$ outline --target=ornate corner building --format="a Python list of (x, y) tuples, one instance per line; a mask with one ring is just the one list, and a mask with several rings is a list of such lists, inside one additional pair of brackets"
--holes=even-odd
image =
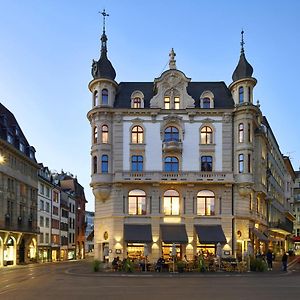
[[(279, 147), (266, 119), (262, 114), (259, 103), (253, 104), (253, 92), (257, 81), (252, 75), (254, 70), (245, 58), (243, 36), (240, 58), (232, 76), (233, 82), (227, 87), (224, 82), (196, 82), (177, 69), (174, 50), (169, 53), (169, 68), (152, 82), (115, 82), (116, 72), (107, 56), (107, 38), (104, 26), (101, 38), (101, 58), (92, 64), (92, 81), (88, 84), (92, 97), (92, 108), (87, 115), (91, 125), (91, 185), (95, 198), (94, 241), (96, 258), (112, 260), (114, 256), (137, 258), (146, 254), (150, 260), (155, 260), (162, 255), (167, 259), (175, 245), (178, 257), (191, 257), (200, 251), (215, 254), (219, 243), (222, 247), (222, 255), (234, 255), (241, 258), (251, 244), (255, 252), (264, 252), (268, 248), (286, 248), (291, 228), (277, 229), (269, 226), (271, 220), (288, 222), (287, 212), (289, 208), (285, 204), (286, 168)], [(270, 177), (274, 177), (272, 190), (269, 183)], [(272, 165), (277, 160), (278, 164)]]

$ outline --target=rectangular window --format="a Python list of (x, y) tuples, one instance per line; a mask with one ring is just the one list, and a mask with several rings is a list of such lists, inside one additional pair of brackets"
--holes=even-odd
[(50, 212), (50, 203), (46, 202), (46, 212)]
[(49, 233), (46, 233), (45, 236), (45, 243), (49, 243)]
[(46, 218), (45, 221), (45, 227), (48, 228), (50, 227), (50, 222), (49, 218)]
[(206, 197), (200, 196), (202, 197), (197, 197), (197, 215), (201, 215), (204, 216), (204, 215), (208, 216), (215, 215), (215, 198), (213, 197)]
[(44, 211), (44, 201), (42, 200), (40, 200), (40, 211)]
[(143, 171), (143, 156), (139, 155), (133, 155), (132, 158), (132, 165), (131, 170), (134, 172), (139, 172)]
[(50, 194), (50, 190), (49, 187), (46, 187), (46, 195), (49, 199)]
[(40, 233), (39, 237), (40, 243), (44, 243), (44, 233)]
[(42, 216), (40, 216), (40, 227), (44, 227), (44, 217)]
[(251, 128), (251, 124), (249, 122), (248, 125), (248, 141), (249, 143), (252, 142)]
[(146, 198), (143, 196), (129, 196), (128, 199), (128, 213), (132, 215), (146, 215)]
[(165, 97), (164, 100), (164, 109), (170, 109), (170, 97)]
[(212, 171), (212, 156), (202, 156), (201, 159), (201, 171)]
[(27, 192), (27, 188), (25, 184), (21, 183), (20, 184), (20, 196), (22, 197), (26, 197)]
[(57, 203), (59, 202), (59, 196), (58, 192), (54, 191), (53, 192), (53, 201)]
[(176, 109), (180, 109), (180, 98), (178, 97), (174, 97), (174, 108)]
[(164, 199), (164, 214), (167, 215), (179, 215), (179, 197), (169, 197), (165, 196)]
[(58, 207), (54, 206), (53, 207), (53, 215), (57, 215), (58, 217)]

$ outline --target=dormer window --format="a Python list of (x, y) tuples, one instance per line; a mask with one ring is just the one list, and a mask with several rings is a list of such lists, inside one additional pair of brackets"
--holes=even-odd
[(179, 97), (175, 97), (174, 100), (174, 108), (176, 109), (180, 109), (180, 98)]
[(203, 92), (200, 97), (200, 108), (207, 109), (214, 108), (214, 94), (209, 90), (207, 90)]
[(164, 97), (164, 109), (170, 109), (170, 97)]
[(133, 101), (133, 108), (141, 108), (141, 99), (139, 97), (135, 97)]
[(244, 101), (244, 88), (243, 87), (239, 87), (239, 103), (243, 103)]
[(134, 91), (131, 96), (131, 108), (144, 108), (144, 96), (142, 92), (140, 91)]
[(13, 136), (10, 134), (8, 134), (7, 137), (7, 142), (11, 144), (13, 144)]
[(103, 89), (102, 92), (102, 105), (108, 105), (108, 91), (107, 89)]
[(24, 153), (25, 151), (25, 145), (22, 143), (20, 143), (19, 146), (20, 151)]
[(205, 109), (209, 109), (210, 107), (210, 99), (206, 97), (206, 98), (203, 99), (203, 106), (201, 106)]

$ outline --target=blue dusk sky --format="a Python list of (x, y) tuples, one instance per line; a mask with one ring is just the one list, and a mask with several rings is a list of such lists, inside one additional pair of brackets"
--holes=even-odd
[(100, 37), (102, 29), (102, 19), (99, 13), (104, 7), (110, 15), (107, 19), (108, 55), (117, 73), (116, 81), (152, 81), (166, 69), (169, 51), (173, 46), (176, 53), (177, 67), (194, 81), (224, 81), (228, 85), (232, 82), (231, 76), (237, 64), (240, 53), (240, 31), (244, 28), (245, 48), (246, 56), (254, 69), (253, 75), (258, 81), (254, 94), (254, 102), (260, 101), (262, 111), (267, 117), (283, 154), (290, 156), (295, 170), (299, 170), (300, 160), (299, 118), (300, 114), (299, 71), (300, 67), (300, 1), (263, 1), (259, 0), (245, 1), (204, 1), (200, 0), (172, 1), (60, 0), (0, 0), (0, 102), (8, 108), (15, 116), (30, 144), (35, 147), (37, 160), (53, 170), (68, 171), (77, 176), (80, 183), (84, 186), (87, 200), (87, 210), (94, 210), (94, 199), (89, 186), (90, 178), (90, 152), (91, 130), (86, 115), (91, 108), (91, 95), (87, 87), (92, 77), (90, 72), (92, 59), (98, 59), (100, 51)]

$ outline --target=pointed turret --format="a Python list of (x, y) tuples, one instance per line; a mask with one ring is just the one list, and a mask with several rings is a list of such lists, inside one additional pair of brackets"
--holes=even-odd
[(108, 39), (105, 32), (105, 17), (109, 16), (105, 11), (104, 9), (102, 13), (103, 17), (103, 32), (101, 38), (101, 55), (99, 60), (97, 61), (93, 60), (92, 67), (92, 75), (94, 79), (98, 79), (102, 78), (107, 79), (114, 80), (116, 76), (116, 74), (115, 70), (112, 65), (107, 56), (107, 41)]
[(237, 81), (241, 79), (247, 78), (251, 78), (253, 73), (253, 69), (252, 67), (247, 60), (245, 56), (244, 47), (244, 41), (243, 37), (244, 31), (241, 32), (242, 37), (241, 44), (241, 52), (239, 61), (237, 66), (233, 73), (232, 78), (233, 82)]

